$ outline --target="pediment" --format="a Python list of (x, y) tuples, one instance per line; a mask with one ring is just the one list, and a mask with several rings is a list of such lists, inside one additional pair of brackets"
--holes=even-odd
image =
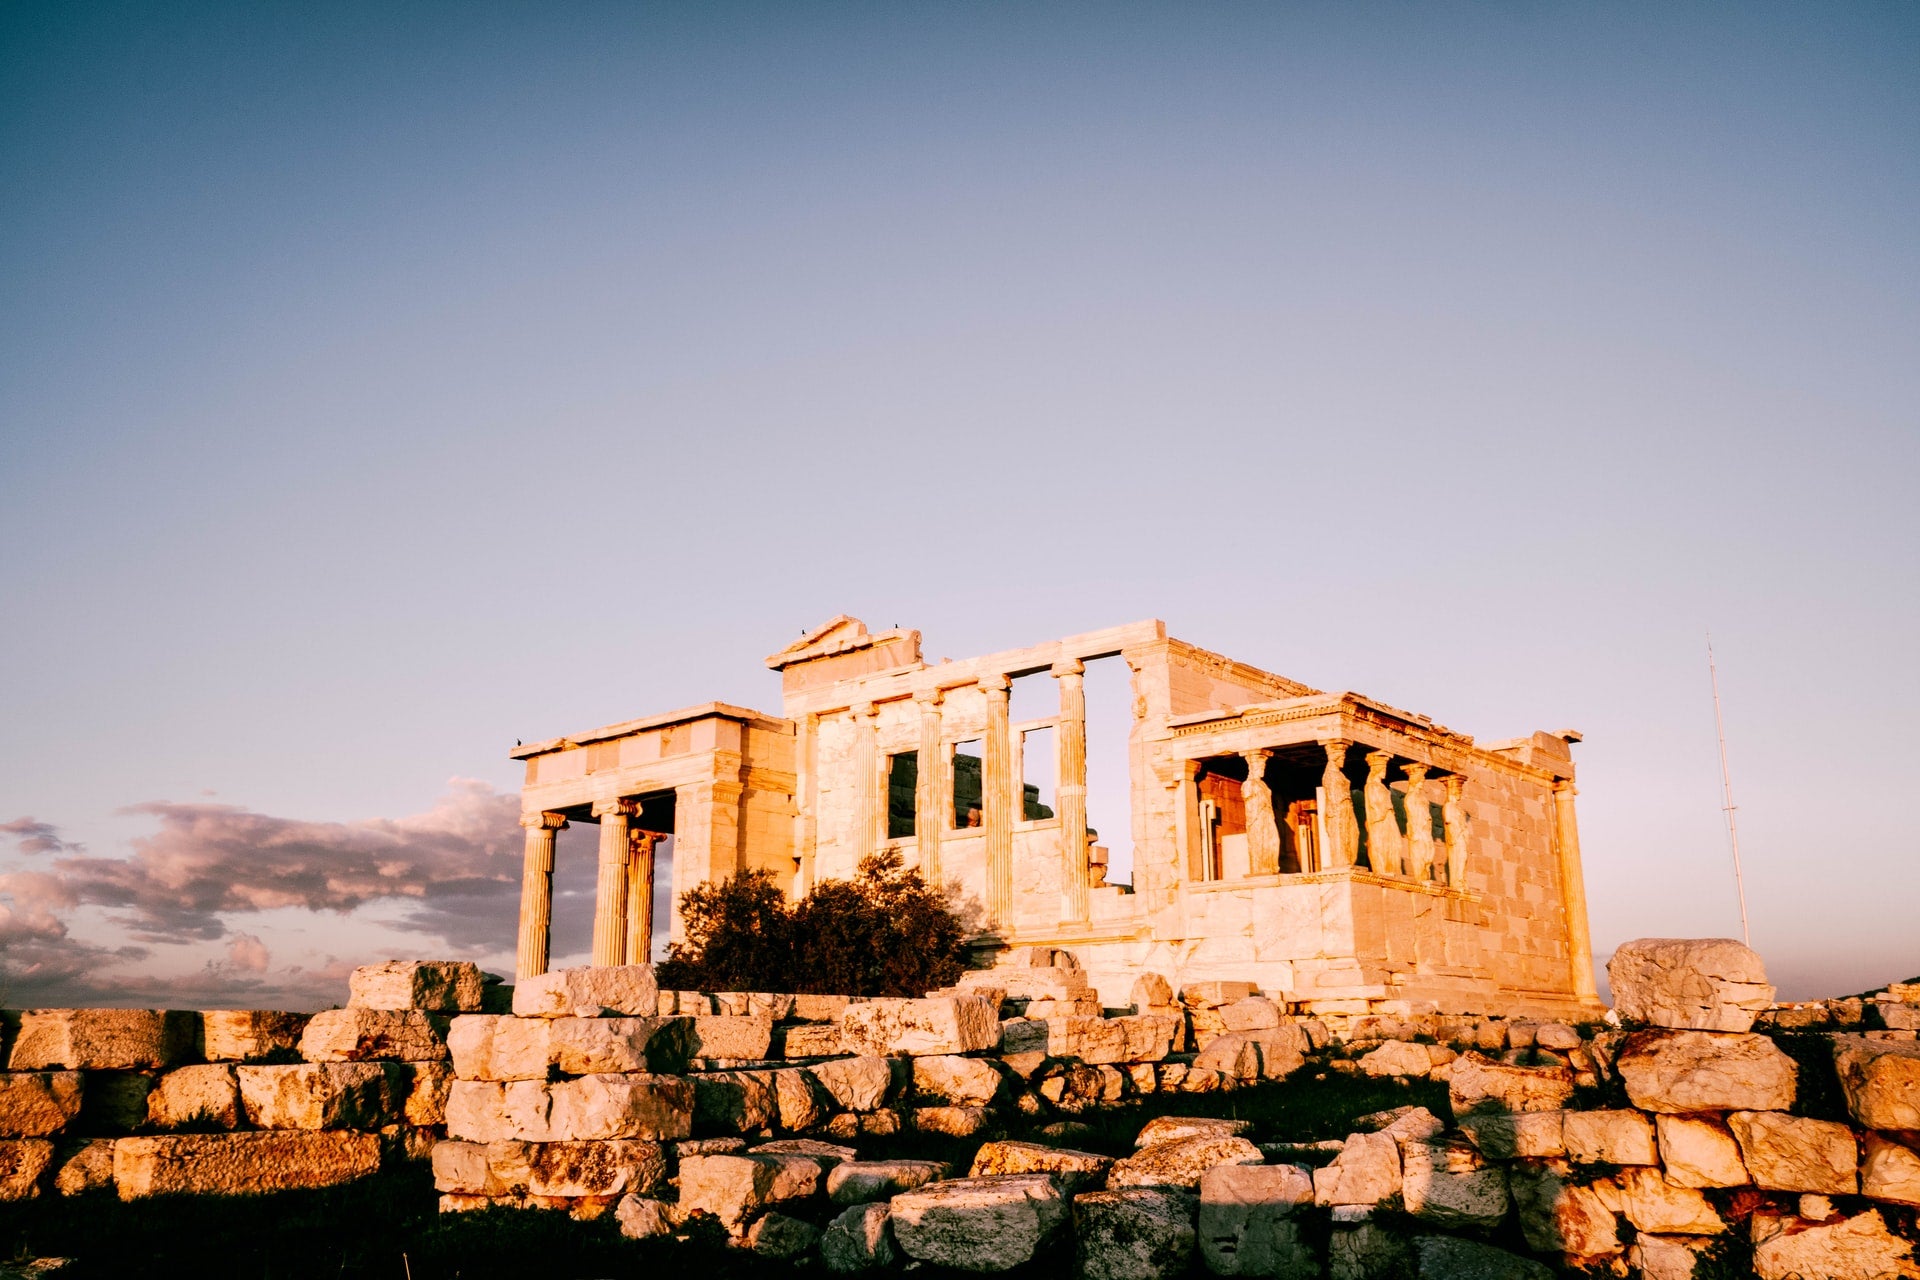
[(793, 664), (862, 648), (873, 642), (864, 621), (843, 613), (805, 633), (789, 646), (766, 659), (766, 665), (776, 670)]

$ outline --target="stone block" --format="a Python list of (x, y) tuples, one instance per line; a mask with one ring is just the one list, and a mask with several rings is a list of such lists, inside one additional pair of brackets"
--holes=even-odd
[(405, 1064), (407, 1080), (402, 1115), (403, 1122), (409, 1125), (423, 1127), (436, 1127), (444, 1125), (446, 1104), (453, 1077), (451, 1065), (443, 1062)]
[(834, 1108), (834, 1101), (811, 1073), (797, 1068), (777, 1070), (767, 1073), (773, 1088), (776, 1122), (779, 1128), (791, 1132), (807, 1130), (824, 1121)]
[(1849, 1195), (1858, 1193), (1858, 1148), (1851, 1128), (1842, 1124), (1767, 1111), (1733, 1112), (1726, 1119), (1740, 1147), (1745, 1166), (1755, 1185), (1764, 1190)]
[(146, 1098), (148, 1122), (155, 1127), (165, 1129), (212, 1126), (228, 1129), (237, 1128), (241, 1121), (242, 1110), (236, 1070), (231, 1064), (219, 1063), (178, 1067), (162, 1076)]
[(436, 1013), (457, 1013), (478, 1012), (482, 1006), (484, 978), (477, 966), (469, 962), (439, 961), (391, 961), (354, 969), (349, 980), (349, 1006), (385, 1010), (418, 1010)]
[(1052, 1175), (1066, 1194), (1100, 1186), (1114, 1162), (1113, 1158), (1099, 1154), (1020, 1141), (996, 1141), (982, 1144), (977, 1151), (967, 1176), (975, 1178), (1014, 1174), (1046, 1173)]
[(959, 1106), (981, 1106), (991, 1102), (1000, 1089), (1003, 1077), (989, 1060), (952, 1055), (918, 1057), (912, 1060), (913, 1082), (916, 1093)]
[(1012, 1174), (934, 1182), (895, 1196), (889, 1208), (896, 1242), (902, 1252), (918, 1262), (970, 1271), (1004, 1271), (1028, 1262), (1068, 1221), (1068, 1204), (1050, 1177), (1043, 1174)]
[(277, 1058), (287, 1058), (297, 1053), (299, 1042), (310, 1015), (303, 1013), (244, 1010), (215, 1010), (201, 1013), (201, 1055), (209, 1062), (255, 1063)]
[(1798, 1069), (1792, 1060), (1763, 1035), (1670, 1030), (1637, 1032), (1627, 1038), (1614, 1064), (1633, 1105), (1641, 1110), (1670, 1114), (1742, 1110), (1784, 1110), (1793, 1103)]
[(1127, 1060), (1129, 1044), (1126, 1028), (1102, 1017), (1064, 1016), (1046, 1018), (1047, 1036), (1046, 1051), (1052, 1057), (1094, 1065), (1117, 1063)]
[[(724, 1021), (767, 1025), (764, 1018), (731, 1019), (606, 1017), (596, 1018), (516, 1019), (523, 1024), (539, 1021), (549, 1025), (550, 1064), (566, 1075), (638, 1072), (673, 1074), (685, 1072), (689, 1058), (700, 1050), (695, 1029), (704, 1022)], [(755, 1058), (764, 1054), (705, 1054), (701, 1056)], [(766, 1046), (764, 1036), (756, 1043), (763, 1052)]]
[(807, 1069), (843, 1110), (854, 1112), (872, 1112), (884, 1104), (893, 1083), (892, 1070), (884, 1056), (864, 1055), (819, 1064)]
[(22, 1011), (7, 1062), (12, 1071), (73, 1070), (132, 1070), (164, 1069), (190, 1058), (199, 1036), (198, 1015), (192, 1012), (125, 1009), (52, 1009)]
[(450, 1138), (483, 1145), (489, 1142), (508, 1139), (509, 1135), (504, 1112), (504, 1086), (498, 1082), (455, 1079), (448, 1088), (445, 1125)]
[(80, 1116), (82, 1103), (82, 1075), (75, 1071), (0, 1072), (0, 1137), (41, 1137), (57, 1133)]
[(811, 1138), (787, 1138), (756, 1144), (749, 1149), (750, 1154), (789, 1156), (798, 1156), (813, 1160), (825, 1173), (842, 1163), (856, 1159), (857, 1153), (855, 1148)]
[(850, 1160), (835, 1165), (827, 1173), (826, 1192), (835, 1203), (854, 1205), (887, 1200), (897, 1194), (946, 1177), (949, 1171), (947, 1164), (929, 1160), (899, 1159), (866, 1161)]
[(1416, 1218), (1449, 1229), (1495, 1227), (1505, 1217), (1508, 1205), (1506, 1169), (1482, 1161), (1477, 1150), (1467, 1139), (1458, 1136), (1401, 1143), (1401, 1191), (1404, 1208)]
[(1252, 1123), (1246, 1120), (1209, 1117), (1160, 1116), (1150, 1120), (1135, 1137), (1135, 1148), (1142, 1149), (1160, 1143), (1196, 1137), (1222, 1137), (1245, 1136), (1252, 1131)]
[(769, 1212), (751, 1224), (746, 1237), (747, 1247), (756, 1254), (778, 1261), (791, 1261), (810, 1251), (818, 1242), (822, 1233), (820, 1228), (807, 1221), (776, 1212)]
[(1196, 1200), (1192, 1192), (1172, 1187), (1132, 1187), (1082, 1193), (1073, 1198), (1072, 1211), (1078, 1269), (1083, 1280), (1157, 1280), (1186, 1273), (1194, 1255)]
[(1518, 1158), (1550, 1158), (1564, 1155), (1563, 1117), (1566, 1113), (1560, 1111), (1512, 1112), (1480, 1112), (1461, 1116), (1458, 1126), (1488, 1158), (1499, 1160)]
[(1159, 1062), (1172, 1052), (1180, 1037), (1182, 1019), (1167, 1013), (1143, 1013), (1109, 1020), (1110, 1024), (1120, 1029), (1125, 1038), (1124, 1061), (1141, 1064)]
[(1853, 1035), (1834, 1035), (1832, 1039), (1835, 1066), (1853, 1118), (1864, 1127), (1882, 1130), (1920, 1131), (1920, 1042), (1875, 1040)]
[(1257, 1147), (1245, 1138), (1212, 1134), (1154, 1143), (1115, 1163), (1108, 1171), (1108, 1187), (1143, 1186), (1172, 1186), (1196, 1190), (1201, 1177), (1208, 1169), (1224, 1164), (1260, 1164), (1265, 1160)]
[(1284, 1010), (1272, 1001), (1262, 996), (1250, 996), (1219, 1008), (1219, 1014), (1226, 1031), (1234, 1032), (1269, 1029), (1279, 1027), (1286, 1021)]
[(1861, 1194), (1867, 1197), (1912, 1206), (1920, 1206), (1920, 1153), (1872, 1132), (1864, 1134), (1861, 1170)]
[(447, 1020), (441, 1017), (417, 1011), (403, 1011), (347, 1008), (317, 1012), (308, 1022), (300, 1039), (300, 1055), (310, 1062), (399, 1061), (442, 1061), (448, 1057), (445, 1035)]
[[(446, 1139), (436, 1143), (430, 1157), (436, 1191), (465, 1195), (494, 1196), (525, 1191), (526, 1144), (516, 1143), (489, 1144)], [(513, 1147), (519, 1149), (517, 1160), (523, 1171), (517, 1186), (496, 1174), (490, 1157), (490, 1147)]]
[(1659, 1115), (1656, 1119), (1659, 1153), (1667, 1178), (1678, 1185), (1699, 1188), (1746, 1186), (1750, 1181), (1736, 1141), (1724, 1123), (1716, 1118), (1698, 1116)]
[(833, 1218), (818, 1245), (822, 1262), (829, 1271), (841, 1274), (851, 1274), (888, 1268), (895, 1262), (897, 1254), (892, 1235), (889, 1207), (882, 1203), (860, 1203)]
[(1627, 1263), (1637, 1272), (1641, 1280), (1692, 1280), (1702, 1257), (1711, 1246), (1711, 1238), (1696, 1236), (1663, 1236), (1643, 1232), (1637, 1236), (1627, 1254)]
[(127, 1071), (94, 1071), (86, 1073), (80, 1117), (73, 1127), (74, 1131), (92, 1135), (129, 1133), (143, 1126), (148, 1116), (148, 1097), (155, 1083), (155, 1076), (149, 1072)]
[(45, 1138), (0, 1139), (0, 1201), (16, 1201), (37, 1197), (43, 1177), (55, 1159), (56, 1149), (54, 1142)]
[(817, 1189), (820, 1177), (818, 1164), (801, 1158), (773, 1156), (712, 1155), (682, 1159), (679, 1168), (680, 1214), (709, 1213), (733, 1231), (765, 1207), (784, 1200), (802, 1198)]
[(977, 1106), (923, 1106), (914, 1108), (909, 1113), (911, 1127), (918, 1131), (942, 1134), (953, 1137), (967, 1137), (976, 1135), (985, 1130), (989, 1122), (989, 1115), (986, 1108)]
[(645, 1139), (653, 1142), (691, 1137), (696, 1092), (691, 1080), (674, 1076), (639, 1074), (594, 1074), (555, 1082), (546, 1087), (551, 1100), (549, 1123), (553, 1140)]
[(1283, 1277), (1287, 1280), (1309, 1280), (1319, 1274), (1318, 1259), (1303, 1231), (1304, 1211), (1313, 1206), (1313, 1187), (1309, 1172), (1299, 1165), (1221, 1165), (1208, 1170), (1200, 1179), (1197, 1238), (1204, 1264), (1212, 1274)]
[(114, 1149), (114, 1182), (120, 1199), (129, 1200), (165, 1194), (238, 1195), (339, 1185), (378, 1171), (382, 1146), (377, 1134), (338, 1131), (320, 1132), (279, 1131), (271, 1132), (121, 1138)]
[(1615, 1212), (1593, 1187), (1570, 1182), (1567, 1167), (1563, 1161), (1520, 1161), (1509, 1167), (1509, 1186), (1524, 1240), (1535, 1251), (1559, 1253), (1575, 1259), (1599, 1260), (1617, 1256), (1622, 1250)]
[(455, 1076), (468, 1080), (546, 1080), (551, 1065), (553, 1020), (512, 1017), (508, 1015), (473, 1014), (453, 1018), (448, 1026), (446, 1041)]
[(1449, 1083), (1450, 1102), (1456, 1117), (1483, 1111), (1512, 1113), (1562, 1110), (1573, 1092), (1572, 1071), (1562, 1066), (1527, 1067), (1493, 1062), (1476, 1053), (1467, 1053), (1453, 1063)]
[(529, 1145), (526, 1189), (529, 1194), (560, 1197), (613, 1196), (629, 1193), (648, 1194), (665, 1185), (666, 1161), (659, 1143), (640, 1140), (612, 1140), (608, 1141), (567, 1141)]
[(631, 1239), (644, 1239), (669, 1235), (674, 1231), (669, 1206), (659, 1200), (630, 1194), (621, 1198), (614, 1208), (614, 1216), (622, 1236)]
[(76, 1147), (63, 1150), (56, 1154), (55, 1191), (62, 1196), (71, 1196), (111, 1188), (113, 1184), (113, 1156), (115, 1141), (111, 1139), (95, 1139), (82, 1142)]
[(407, 1084), (405, 1069), (396, 1064), (373, 1062), (329, 1062), (279, 1065), (248, 1065), (229, 1069), (237, 1076), (241, 1103), (248, 1124), (263, 1129), (331, 1130), (336, 1129), (374, 1129), (397, 1120)]
[(973, 996), (919, 1000), (881, 999), (851, 1005), (841, 1013), (840, 1024), (843, 1047), (854, 1054), (920, 1056), (983, 1052), (995, 1048), (1000, 1042), (1000, 1025), (995, 1011), (988, 1002)]
[(1638, 1232), (1681, 1235), (1712, 1235), (1724, 1231), (1727, 1225), (1699, 1190), (1679, 1185), (1664, 1177), (1659, 1169), (1641, 1166), (1624, 1170), (1607, 1184), (1596, 1184), (1596, 1189), (1605, 1201), (1611, 1187), (1618, 1204), (1609, 1205), (1625, 1216)]
[(1193, 1009), (1213, 1009), (1243, 1000), (1256, 994), (1257, 988), (1254, 984), (1246, 982), (1209, 980), (1186, 985), (1180, 993), (1181, 1002)]
[(1753, 1269), (1759, 1280), (1896, 1280), (1920, 1278), (1920, 1267), (1915, 1264), (1913, 1246), (1890, 1231), (1878, 1210), (1872, 1209), (1850, 1216), (1837, 1216), (1819, 1223), (1784, 1219), (1769, 1229), (1756, 1214)]
[(1358, 1059), (1361, 1073), (1376, 1077), (1400, 1077), (1425, 1078), (1433, 1065), (1425, 1045), (1401, 1041), (1387, 1041)]
[(1534, 1041), (1537, 1047), (1557, 1051), (1570, 1051), (1582, 1048), (1584, 1043), (1578, 1031), (1564, 1023), (1550, 1022), (1537, 1025), (1535, 1029)]
[(703, 1127), (719, 1128), (744, 1133), (769, 1127), (777, 1120), (778, 1100), (774, 1081), (769, 1073), (749, 1072), (711, 1072), (688, 1077), (696, 1091), (696, 1118)]
[(1654, 1125), (1644, 1114), (1628, 1110), (1605, 1110), (1601, 1111), (1568, 1111), (1564, 1113), (1563, 1136), (1566, 1157), (1578, 1164), (1653, 1165), (1658, 1163)]
[(1399, 1194), (1401, 1189), (1401, 1162), (1398, 1142), (1388, 1135), (1356, 1133), (1349, 1137), (1333, 1161), (1313, 1173), (1316, 1203), (1323, 1207), (1351, 1205), (1372, 1206)]
[(806, 1023), (836, 1023), (840, 1014), (853, 1001), (850, 997), (842, 995), (824, 995), (798, 994), (793, 997), (792, 1019)]
[(660, 1015), (658, 986), (651, 965), (570, 967), (517, 981), (512, 1006), (515, 1016), (553, 1018), (595, 1018), (605, 1016), (629, 1016), (644, 1017)]
[(834, 1023), (799, 1023), (776, 1029), (770, 1051), (786, 1059), (802, 1059), (839, 1056), (843, 1053), (839, 1027)]
[(1763, 960), (1748, 947), (1732, 939), (1640, 939), (1619, 946), (1607, 965), (1616, 1011), (1623, 1019), (1665, 1028), (1731, 1032), (1748, 1032), (1755, 1018), (1773, 1002), (1774, 988), (1767, 983)]
[(1130, 987), (1129, 1002), (1137, 1013), (1145, 1013), (1151, 1010), (1161, 1010), (1173, 1006), (1175, 1002), (1173, 990), (1167, 979), (1158, 973), (1145, 973), (1136, 978)]
[(709, 1015), (692, 1017), (689, 1044), (689, 1051), (692, 1057), (741, 1061), (760, 1061), (767, 1057), (772, 1037), (772, 1020), (764, 1015)]
[(1554, 1272), (1543, 1264), (1479, 1242), (1447, 1236), (1418, 1236), (1412, 1240), (1413, 1280), (1553, 1280)]

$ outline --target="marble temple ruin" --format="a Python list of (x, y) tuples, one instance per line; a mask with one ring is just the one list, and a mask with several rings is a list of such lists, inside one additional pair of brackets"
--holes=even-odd
[[(1313, 1014), (1402, 1010), (1590, 1017), (1598, 1013), (1575, 813), (1571, 730), (1484, 743), (1359, 694), (1317, 690), (1169, 637), (1163, 622), (1146, 621), (965, 660), (924, 662), (917, 630), (876, 631), (841, 615), (766, 660), (783, 679), (780, 716), (715, 702), (521, 746), (526, 853), (517, 969), (522, 978), (548, 971), (555, 833), (573, 823), (598, 824), (598, 879), (591, 962), (606, 966), (650, 961), (656, 854), (669, 847), (673, 894), (751, 867), (766, 870), (793, 897), (825, 878), (849, 878), (864, 856), (889, 848), (951, 894), (985, 960), (1007, 947), (1068, 948), (1106, 1000), (1121, 1002), (1135, 976), (1156, 971), (1182, 984), (1213, 979), (1249, 981)], [(1132, 883), (1106, 883), (1107, 848), (1088, 824), (1086, 666), (1109, 658), (1125, 665), (1132, 691), (1126, 747)], [(1047, 715), (1015, 721), (1009, 689), (1023, 679), (1051, 684)]]

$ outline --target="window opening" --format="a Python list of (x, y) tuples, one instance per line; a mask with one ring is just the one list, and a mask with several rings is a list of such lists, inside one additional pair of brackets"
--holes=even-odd
[(1133, 879), (1131, 767), (1131, 739), (1134, 695), (1131, 669), (1116, 656), (1087, 662), (1083, 683), (1086, 705), (1087, 808), (1090, 840), (1095, 850), (1105, 849), (1105, 883), (1130, 885)]
[(887, 840), (911, 838), (916, 832), (918, 757), (917, 750), (890, 755), (888, 759), (887, 788)]
[(1051, 803), (1056, 799), (1058, 763), (1056, 751), (1056, 732), (1052, 726), (1024, 731), (1021, 735), (1022, 803), (1022, 821), (1049, 820), (1056, 815)]
[(971, 739), (953, 744), (950, 758), (952, 786), (952, 820), (954, 829), (978, 828), (983, 825), (983, 739)]

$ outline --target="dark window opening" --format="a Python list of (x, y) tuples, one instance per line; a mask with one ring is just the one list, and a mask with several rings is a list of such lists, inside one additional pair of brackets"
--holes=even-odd
[(978, 828), (983, 825), (983, 742), (979, 738), (953, 744), (951, 751), (952, 803), (953, 829)]
[(916, 834), (918, 764), (917, 750), (891, 755), (888, 762), (887, 839), (891, 840), (909, 838)]
[(1050, 727), (1027, 730), (1022, 733), (1022, 820), (1027, 821), (1047, 820), (1056, 815), (1048, 802), (1056, 796), (1058, 766), (1055, 728)]

